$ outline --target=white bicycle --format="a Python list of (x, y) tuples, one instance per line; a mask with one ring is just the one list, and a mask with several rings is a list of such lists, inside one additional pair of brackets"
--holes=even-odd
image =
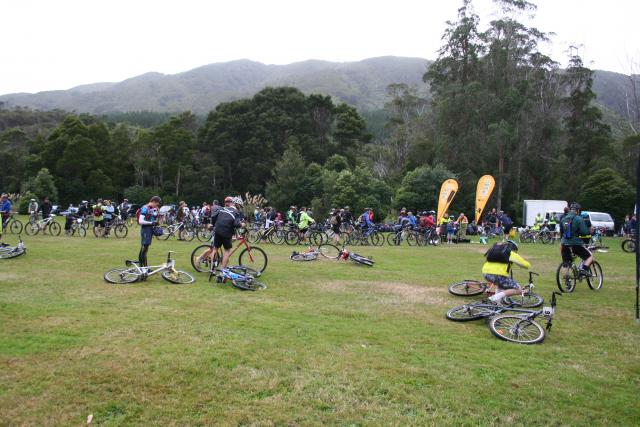
[(15, 246), (10, 246), (0, 242), (0, 259), (6, 259), (13, 258), (17, 257), (26, 253), (26, 249), (24, 243), (19, 235), (19, 243)]
[(117, 284), (128, 284), (144, 280), (153, 275), (160, 273), (161, 277), (172, 284), (190, 284), (195, 282), (195, 277), (184, 271), (175, 269), (175, 260), (170, 256), (174, 251), (169, 251), (166, 262), (160, 265), (145, 267), (141, 267), (138, 261), (127, 260), (126, 264), (128, 268), (120, 269), (113, 269), (108, 271), (104, 274), (104, 278), (108, 283)]

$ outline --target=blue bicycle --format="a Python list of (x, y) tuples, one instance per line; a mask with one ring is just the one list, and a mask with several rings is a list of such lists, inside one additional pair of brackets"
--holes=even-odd
[(224, 283), (230, 281), (234, 287), (243, 290), (257, 291), (268, 288), (265, 284), (255, 279), (261, 275), (261, 273), (248, 267), (240, 266), (233, 266), (217, 270), (211, 269), (209, 277), (210, 282), (214, 276), (218, 283)]

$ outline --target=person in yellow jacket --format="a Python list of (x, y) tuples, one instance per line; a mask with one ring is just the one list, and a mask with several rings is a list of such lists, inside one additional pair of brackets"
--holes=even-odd
[(515, 264), (526, 269), (530, 268), (531, 264), (518, 254), (518, 245), (510, 239), (503, 243), (495, 243), (485, 255), (487, 259), (482, 268), (482, 272), (484, 277), (488, 282), (492, 283), (498, 288), (495, 294), (488, 299), (492, 302), (497, 303), (507, 296), (512, 296), (521, 293), (521, 289), (517, 282), (510, 277), (510, 270), (513, 264)]

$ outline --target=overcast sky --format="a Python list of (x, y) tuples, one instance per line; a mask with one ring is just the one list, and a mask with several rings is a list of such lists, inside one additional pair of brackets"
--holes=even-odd
[[(107, 81), (118, 81), (151, 71), (169, 74), (188, 70), (206, 64), (244, 58), (271, 64), (284, 64), (309, 59), (351, 61), (386, 55), (436, 58), (446, 20), (454, 20), (460, 0), (321, 0), (231, 0), (227, 1), (161, 0), (0, 0), (0, 94), (70, 88), (82, 84)], [(640, 33), (636, 22), (640, 14), (640, 0), (534, 0), (539, 6), (534, 23), (540, 30), (556, 32), (553, 44), (543, 48), (564, 65), (566, 48), (573, 44), (582, 45), (581, 54), (592, 68), (629, 73), (629, 58), (640, 59)], [(474, 6), (485, 25), (491, 17), (492, 0), (474, 0)]]

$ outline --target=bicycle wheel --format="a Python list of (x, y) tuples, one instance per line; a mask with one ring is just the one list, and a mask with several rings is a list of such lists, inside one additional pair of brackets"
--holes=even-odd
[(386, 239), (389, 246), (398, 246), (400, 243), (400, 238), (398, 234), (393, 232), (388, 234)]
[(368, 236), (368, 240), (371, 246), (380, 246), (380, 242), (381, 238), (379, 234), (375, 232), (373, 232)]
[(576, 271), (573, 266), (569, 264), (561, 263), (558, 268), (556, 273), (557, 285), (561, 292), (565, 292), (570, 293), (574, 291), (576, 285), (577, 279)]
[(630, 253), (635, 252), (636, 248), (635, 241), (631, 239), (627, 239), (622, 242), (622, 251)]
[(547, 244), (551, 243), (551, 234), (547, 232), (544, 232), (540, 233), (540, 240), (543, 244)]
[(180, 230), (179, 234), (181, 239), (188, 242), (192, 241), (195, 237), (195, 232), (191, 229), (183, 228), (185, 229)]
[(314, 244), (312, 245), (318, 246), (324, 243), (324, 238), (326, 235), (322, 232), (312, 232), (310, 236), (310, 241)]
[(349, 258), (358, 264), (363, 265), (365, 265), (371, 267), (374, 265), (374, 261), (370, 259), (355, 253), (349, 253)]
[(76, 233), (81, 237), (86, 237), (86, 230), (84, 227), (80, 226), (77, 227), (77, 228), (73, 230), (74, 234)]
[(127, 268), (129, 269), (115, 269), (107, 271), (104, 275), (104, 279), (108, 282), (114, 284), (127, 284), (135, 282), (139, 279), (139, 275), (135, 269)]
[(298, 232), (294, 231), (287, 231), (285, 235), (285, 241), (287, 245), (296, 245), (299, 243), (300, 237)]
[(128, 233), (128, 229), (126, 225), (124, 224), (118, 224), (114, 229), (114, 233), (117, 239), (118, 238), (126, 238), (126, 237)]
[(318, 251), (323, 257), (331, 259), (338, 259), (339, 256), (341, 251), (338, 247), (334, 245), (329, 243), (324, 243), (326, 244), (321, 245), (318, 247)]
[(452, 283), (448, 288), (449, 292), (454, 295), (459, 296), (474, 296), (482, 294), (488, 286), (487, 283), (482, 282), (474, 280), (464, 280), (460, 282)]
[(517, 295), (506, 297), (502, 301), (508, 305), (528, 308), (537, 307), (543, 304), (544, 300), (540, 295), (533, 293), (526, 293), (523, 295)]
[(52, 236), (59, 236), (61, 232), (61, 227), (57, 222), (53, 221), (46, 227), (50, 230), (49, 231)]
[(13, 250), (7, 251), (4, 250), (0, 251), (0, 259), (8, 259), (17, 257), (27, 252), (23, 249), (18, 248), (14, 248)]
[(237, 274), (238, 274), (246, 276), (257, 277), (261, 276), (261, 272), (255, 270), (251, 268), (244, 266), (234, 266), (230, 267), (227, 267), (227, 269)]
[(239, 265), (248, 267), (253, 269), (262, 273), (264, 272), (267, 266), (268, 260), (266, 253), (262, 249), (258, 247), (247, 247), (240, 253), (239, 258)]
[(196, 233), (196, 236), (199, 241), (204, 242), (208, 241), (210, 240), (212, 236), (212, 232), (206, 228), (202, 227), (204, 228), (199, 228)]
[(216, 261), (217, 256), (217, 252), (213, 248), (213, 258), (204, 254), (208, 251), (212, 249), (211, 245), (206, 244), (197, 246), (192, 252), (191, 257), (191, 263), (193, 268), (198, 272), (206, 272), (210, 271), (211, 263)]
[(448, 310), (446, 314), (446, 318), (453, 321), (471, 321), (476, 320), (494, 315), (497, 311), (485, 306), (479, 306), (471, 304), (469, 305), (462, 305)]
[(410, 246), (415, 246), (417, 243), (417, 239), (414, 233), (407, 233), (406, 240), (407, 244)]
[(166, 225), (162, 225), (159, 227), (161, 227), (163, 231), (162, 235), (155, 237), (159, 240), (164, 240), (164, 241), (168, 240), (171, 235), (172, 235), (169, 230), (170, 230), (168, 226)]
[(247, 241), (250, 243), (255, 244), (259, 243), (260, 240), (262, 235), (259, 229), (254, 228), (250, 230), (249, 231), (247, 235)]
[(240, 279), (232, 280), (232, 285), (242, 290), (246, 290), (255, 291), (265, 289), (268, 287), (265, 284), (249, 276), (244, 279)]
[(25, 233), (30, 236), (37, 235), (40, 230), (40, 229), (37, 223), (28, 223), (24, 228)]
[(587, 277), (587, 284), (591, 290), (598, 290), (602, 288), (603, 282), (603, 275), (602, 270), (600, 265), (597, 261), (593, 261), (590, 267), (590, 271), (591, 275)]
[(545, 337), (545, 329), (535, 321), (526, 319), (521, 316), (509, 314), (495, 316), (489, 320), (489, 327), (492, 333), (497, 337), (506, 341), (523, 344), (530, 344), (539, 343), (543, 341)]
[(434, 246), (436, 246), (440, 245), (441, 241), (441, 239), (440, 235), (434, 232), (430, 237), (429, 239), (429, 243)]
[(9, 226), (9, 229), (10, 233), (15, 234), (19, 234), (21, 233), (23, 229), (23, 225), (21, 221), (16, 219), (14, 219)]
[(281, 230), (275, 230), (269, 234), (268, 239), (271, 243), (280, 245), (284, 243), (285, 241), (285, 233)]
[(187, 272), (179, 270), (166, 270), (161, 273), (162, 278), (169, 282), (173, 284), (190, 284), (195, 282), (195, 278)]

